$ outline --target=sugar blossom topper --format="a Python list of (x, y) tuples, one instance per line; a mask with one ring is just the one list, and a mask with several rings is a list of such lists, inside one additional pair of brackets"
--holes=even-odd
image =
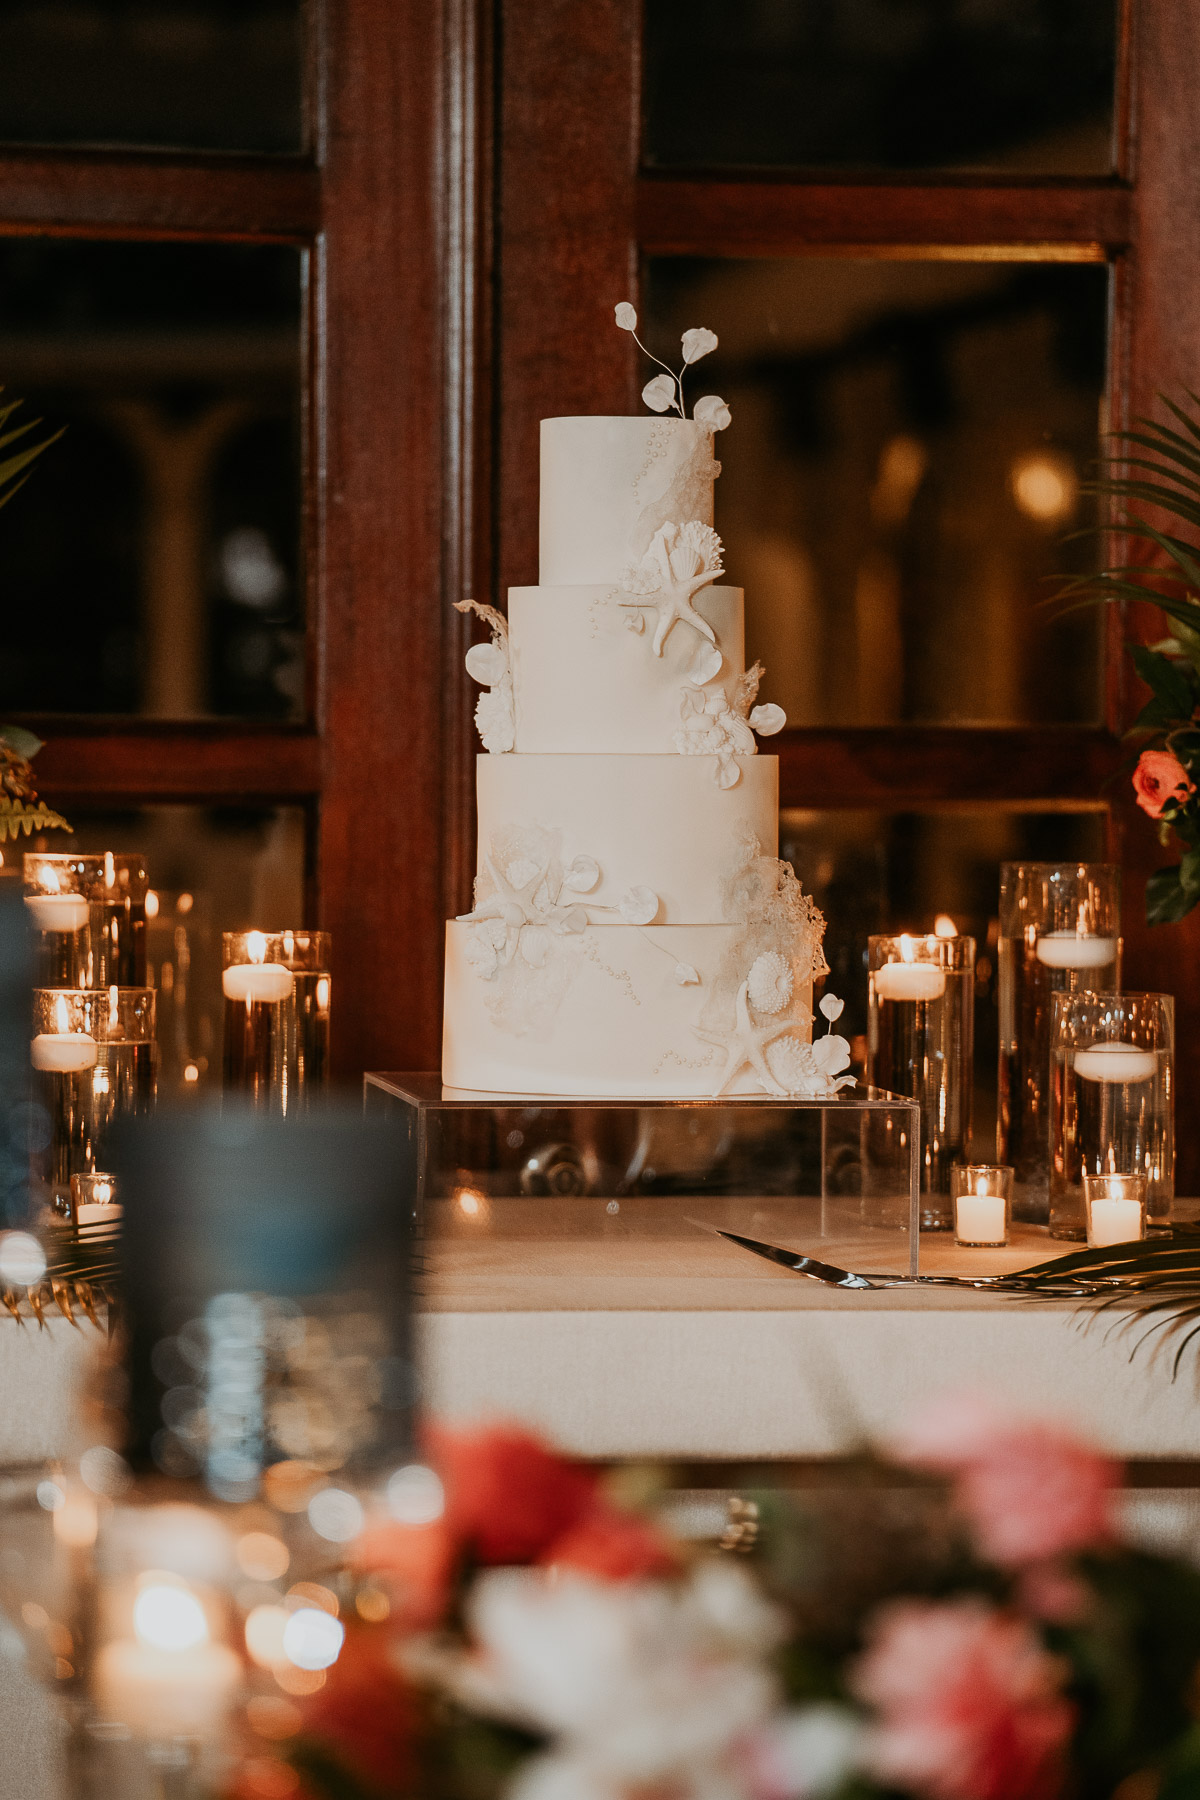
[[(674, 411), (683, 419), (687, 418), (683, 389), (683, 375), (688, 367), (717, 348), (719, 339), (715, 333), (704, 327), (689, 328), (681, 335), (682, 362), (678, 375), (650, 352), (637, 336), (637, 312), (630, 302), (623, 301), (614, 308), (617, 327), (630, 333), (642, 351), (665, 372), (652, 378), (642, 390), (642, 400), (654, 411), (660, 413)], [(705, 395), (694, 403), (692, 418), (704, 428), (713, 433), (728, 427), (731, 421), (730, 408), (718, 395)]]

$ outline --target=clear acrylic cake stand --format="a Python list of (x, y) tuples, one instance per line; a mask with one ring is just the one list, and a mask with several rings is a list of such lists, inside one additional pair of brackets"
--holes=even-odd
[(828, 1100), (753, 1098), (680, 1100), (582, 1099), (472, 1092), (444, 1087), (437, 1073), (369, 1073), (365, 1078), (365, 1108), (406, 1120), (419, 1228), (425, 1242), (524, 1243), (644, 1240), (648, 1273), (669, 1255), (669, 1245), (694, 1243), (697, 1227), (707, 1225), (806, 1252), (846, 1268), (902, 1275), (918, 1273), (920, 1138), (917, 1102), (858, 1085)]

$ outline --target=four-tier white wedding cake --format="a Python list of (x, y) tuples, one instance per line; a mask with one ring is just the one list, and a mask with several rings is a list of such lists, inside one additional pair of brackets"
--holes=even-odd
[(777, 854), (778, 763), (757, 751), (755, 735), (780, 729), (781, 710), (755, 704), (761, 668), (744, 668), (742, 590), (720, 584), (723, 552), (713, 522), (714, 431), (694, 418), (568, 417), (542, 421), (539, 586), (510, 589), (507, 620), (490, 607), (464, 602), (490, 625), (492, 638), (468, 652), (467, 669), (485, 688), (475, 714), (486, 752), (478, 758), (478, 869), (473, 910), (447, 926), (443, 1080), (456, 1089), (557, 1096), (648, 1098), (832, 1093), (844, 1063), (831, 1036), (812, 1043), (812, 982), (824, 972), (821, 917)]

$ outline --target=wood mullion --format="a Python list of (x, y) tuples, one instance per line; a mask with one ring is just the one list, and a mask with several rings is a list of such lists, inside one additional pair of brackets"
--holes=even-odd
[(1119, 741), (1102, 729), (1063, 727), (1003, 727), (897, 726), (870, 728), (788, 730), (770, 742), (769, 749), (780, 756), (780, 799), (782, 807), (820, 810), (853, 807), (904, 809), (948, 802), (1046, 808), (1106, 805), (1104, 789), (1127, 753)]
[(312, 238), (321, 225), (321, 190), (319, 169), (304, 159), (95, 151), (25, 151), (6, 149), (0, 152), (0, 233), (30, 232), (71, 235), (238, 239), (303, 242)]
[(318, 737), (307, 731), (216, 722), (142, 725), (136, 722), (82, 722), (77, 719), (29, 718), (26, 722), (47, 740), (35, 763), (38, 788), (44, 798), (68, 811), (77, 800), (181, 802), (247, 797), (289, 800), (316, 795), (321, 787), (321, 752)]
[(637, 184), (638, 237), (643, 254), (780, 257), (853, 252), (931, 257), (950, 253), (1000, 260), (1104, 260), (1129, 242), (1131, 228), (1130, 189), (1115, 180), (1088, 181), (964, 182), (955, 181), (862, 183), (693, 176), (642, 175)]

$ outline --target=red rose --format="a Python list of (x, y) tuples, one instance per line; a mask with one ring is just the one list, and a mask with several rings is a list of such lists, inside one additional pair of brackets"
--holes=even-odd
[(432, 1459), (442, 1478), (446, 1494), (446, 1523), (452, 1540), (485, 1566), (531, 1563), (588, 1515), (597, 1505), (597, 1475), (551, 1452), (533, 1435), (515, 1426), (497, 1426), (471, 1432), (453, 1432), (436, 1428), (431, 1435)]
[(1142, 752), (1132, 778), (1138, 806), (1152, 818), (1158, 819), (1169, 802), (1184, 802), (1197, 790), (1179, 759), (1167, 751), (1146, 750)]
[(411, 1695), (390, 1657), (390, 1635), (349, 1623), (340, 1654), (320, 1691), (304, 1704), (304, 1735), (318, 1739), (342, 1765), (385, 1793), (408, 1791), (413, 1775), (414, 1706)]
[(385, 1577), (392, 1603), (392, 1621), (406, 1630), (425, 1630), (437, 1624), (443, 1615), (454, 1570), (455, 1547), (443, 1519), (429, 1524), (413, 1526), (389, 1522), (368, 1526), (351, 1548), (352, 1564), (358, 1572)]
[(539, 1561), (557, 1567), (567, 1567), (605, 1580), (618, 1581), (674, 1574), (678, 1566), (678, 1556), (673, 1546), (650, 1521), (602, 1504), (546, 1549)]

